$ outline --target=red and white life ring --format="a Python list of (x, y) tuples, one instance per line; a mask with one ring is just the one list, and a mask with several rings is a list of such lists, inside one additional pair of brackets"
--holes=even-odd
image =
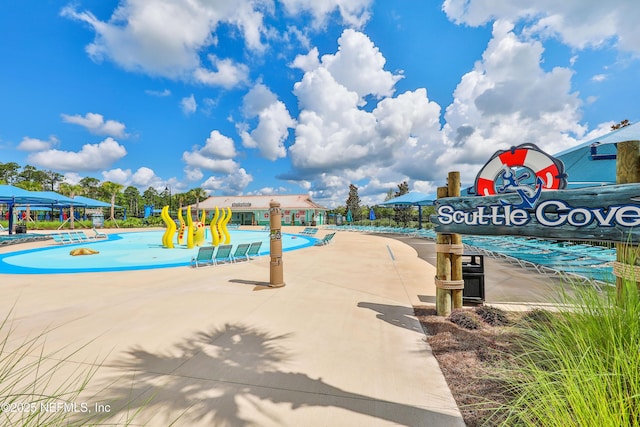
[(564, 167), (561, 161), (552, 157), (541, 150), (533, 144), (523, 144), (517, 147), (513, 147), (509, 150), (501, 151), (497, 152), (485, 165), (477, 175), (475, 184), (476, 194), (481, 196), (496, 195), (496, 180), (504, 169), (504, 166), (511, 167), (523, 167), (528, 169), (534, 173), (536, 177), (541, 178), (543, 183), (543, 190), (557, 190), (566, 187), (566, 176), (564, 173)]

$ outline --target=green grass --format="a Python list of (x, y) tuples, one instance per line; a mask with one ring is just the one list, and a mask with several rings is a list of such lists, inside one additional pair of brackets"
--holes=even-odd
[(507, 408), (507, 419), (503, 425), (576, 427), (591, 426), (640, 426), (640, 295), (635, 283), (627, 283), (621, 297), (617, 298), (614, 290), (603, 294), (591, 289), (578, 289), (572, 297), (564, 296), (561, 302), (568, 305), (555, 315), (549, 316), (549, 321), (529, 323), (522, 336), (522, 349), (513, 366), (505, 372), (505, 380), (508, 385), (508, 393), (513, 397)]

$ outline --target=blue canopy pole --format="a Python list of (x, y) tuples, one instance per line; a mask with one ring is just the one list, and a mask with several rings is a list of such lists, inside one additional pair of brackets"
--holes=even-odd
[(13, 226), (14, 204), (12, 203), (8, 203), (9, 216), (8, 221), (8, 234), (13, 234)]
[(418, 205), (419, 220), (419, 224), (418, 229), (422, 229), (422, 206), (420, 205)]

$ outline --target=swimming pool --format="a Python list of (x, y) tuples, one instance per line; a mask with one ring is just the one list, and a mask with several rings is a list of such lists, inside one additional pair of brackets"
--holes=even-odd
[[(161, 243), (164, 230), (110, 234), (108, 239), (99, 239), (75, 244), (59, 245), (4, 254), (0, 254), (0, 273), (15, 274), (47, 274), (118, 271), (152, 269), (187, 266), (198, 251), (198, 246), (188, 250), (185, 246), (177, 246), (173, 249), (164, 248)], [(269, 231), (230, 230), (232, 245), (262, 241), (260, 255), (269, 254)], [(283, 252), (313, 246), (317, 239), (311, 237), (282, 233)], [(69, 253), (73, 248), (85, 247), (97, 250), (100, 254), (80, 256), (71, 256)]]

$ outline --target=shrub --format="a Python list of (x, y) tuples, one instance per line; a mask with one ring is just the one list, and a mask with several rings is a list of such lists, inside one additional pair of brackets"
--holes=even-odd
[(474, 330), (479, 328), (480, 324), (476, 318), (469, 312), (464, 310), (454, 310), (449, 317), (448, 320), (457, 325), (465, 329)]
[(484, 322), (492, 326), (505, 326), (510, 324), (510, 321), (506, 313), (501, 309), (496, 307), (488, 306), (483, 306), (479, 307), (476, 307), (474, 311)]

